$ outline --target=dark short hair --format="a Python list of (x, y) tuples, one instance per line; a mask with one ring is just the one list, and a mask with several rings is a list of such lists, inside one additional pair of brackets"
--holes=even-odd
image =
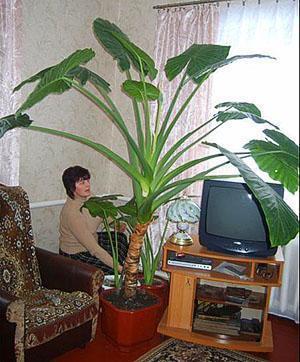
[(62, 177), (62, 180), (67, 194), (70, 198), (74, 199), (74, 192), (76, 187), (75, 184), (81, 179), (90, 179), (90, 174), (88, 170), (80, 166), (73, 166), (64, 170)]

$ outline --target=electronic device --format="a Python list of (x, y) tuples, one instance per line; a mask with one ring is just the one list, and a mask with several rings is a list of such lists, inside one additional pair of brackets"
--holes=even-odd
[(178, 253), (174, 251), (169, 251), (168, 254), (167, 259), (167, 263), (168, 265), (177, 266), (181, 267), (198, 269), (205, 270), (211, 270), (212, 268), (212, 262), (210, 259), (183, 253)]
[[(199, 227), (199, 238), (200, 244), (204, 246), (209, 250), (223, 253), (256, 257), (267, 257), (275, 254), (278, 247), (271, 247), (270, 244), (268, 229), (263, 212), (257, 200), (247, 185), (241, 182), (234, 182), (219, 180), (205, 180), (203, 186)], [(279, 184), (267, 183), (283, 199), (283, 186)]]

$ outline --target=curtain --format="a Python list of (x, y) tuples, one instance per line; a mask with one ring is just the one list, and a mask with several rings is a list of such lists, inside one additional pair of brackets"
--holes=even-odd
[[(157, 14), (157, 20), (155, 50), (154, 58), (159, 72), (158, 77), (159, 88), (163, 91), (164, 99), (163, 114), (165, 114), (169, 106), (180, 80), (180, 75), (170, 83), (165, 76), (164, 71), (164, 67), (168, 59), (181, 53), (191, 46), (194, 43), (214, 43), (217, 35), (218, 17), (218, 9), (216, 5), (208, 4), (193, 6), (181, 7), (163, 10), (159, 10)], [(209, 118), (210, 110), (211, 81), (202, 86), (202, 91), (198, 92), (191, 103), (174, 128), (167, 142), (166, 149), (173, 145), (180, 138), (193, 129), (205, 122)], [(152, 242), (156, 248), (160, 239), (165, 222), (166, 205), (160, 209), (158, 220), (151, 225), (150, 232)], [(207, 153), (206, 148), (198, 144), (183, 155), (180, 159), (180, 163), (184, 163)], [(190, 93), (193, 86), (191, 83), (187, 88), (183, 90), (181, 97), (172, 114), (175, 115), (183, 101)], [(200, 165), (180, 175), (180, 178), (189, 177), (201, 171), (204, 167)], [(199, 184), (194, 184), (187, 191), (187, 195), (199, 195), (201, 192)]]
[[(19, 44), (18, 40), (20, 15), (20, 10), (21, 2), (18, 0), (1, 0), (0, 3), (0, 118), (5, 115), (13, 113), (16, 109), (17, 99), (17, 95), (12, 94), (13, 87), (20, 81), (18, 66), (19, 54)], [(5, 135), (0, 141), (0, 183), (4, 183), (10, 185), (17, 185), (19, 181), (19, 147), (20, 131), (14, 130)]]
[[(262, 117), (279, 125), (281, 130), (298, 143), (299, 125), (298, 101), (299, 97), (299, 72), (298, 37), (299, 25), (298, 2), (291, 0), (260, 0), (247, 0), (242, 3), (238, 2), (224, 3), (219, 3), (220, 18), (217, 42), (223, 45), (231, 45), (231, 55), (257, 53), (271, 55), (277, 60), (251, 60), (238, 62), (216, 72), (214, 79), (214, 89), (213, 100), (214, 104), (226, 101), (242, 101), (253, 102), (262, 110)], [(285, 264), (281, 288), (274, 288), (272, 292), (270, 310), (273, 313), (293, 319), (299, 323), (299, 240), (298, 238), (283, 248)], [(220, 128), (218, 133), (213, 135), (213, 140), (232, 150), (239, 151), (248, 140), (258, 137), (258, 127), (249, 121), (247, 125), (232, 121), (232, 123)], [(298, 195), (293, 195), (286, 193), (285, 199), (298, 214)], [(260, 131), (267, 127), (262, 124)], [(266, 174), (261, 175), (267, 182)]]

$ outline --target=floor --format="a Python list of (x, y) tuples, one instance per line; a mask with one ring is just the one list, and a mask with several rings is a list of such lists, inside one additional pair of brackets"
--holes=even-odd
[[(95, 340), (83, 349), (77, 349), (67, 353), (55, 360), (55, 362), (106, 362), (133, 362), (147, 351), (159, 344), (164, 340), (164, 337), (159, 335), (155, 336), (151, 341), (146, 343), (146, 345), (136, 348), (131, 352), (121, 352), (110, 343), (101, 332), (100, 326), (98, 326), (97, 335)], [(290, 320), (270, 315), (269, 318), (272, 322), (274, 350), (272, 353), (260, 354), (261, 357), (272, 362), (299, 362), (299, 325)]]

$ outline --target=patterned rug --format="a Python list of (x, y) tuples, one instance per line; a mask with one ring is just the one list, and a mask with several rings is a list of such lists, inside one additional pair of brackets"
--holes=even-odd
[(186, 361), (193, 362), (265, 362), (266, 360), (253, 356), (243, 352), (216, 348), (207, 346), (194, 344), (171, 338), (165, 341), (142, 356), (135, 362), (181, 362)]

